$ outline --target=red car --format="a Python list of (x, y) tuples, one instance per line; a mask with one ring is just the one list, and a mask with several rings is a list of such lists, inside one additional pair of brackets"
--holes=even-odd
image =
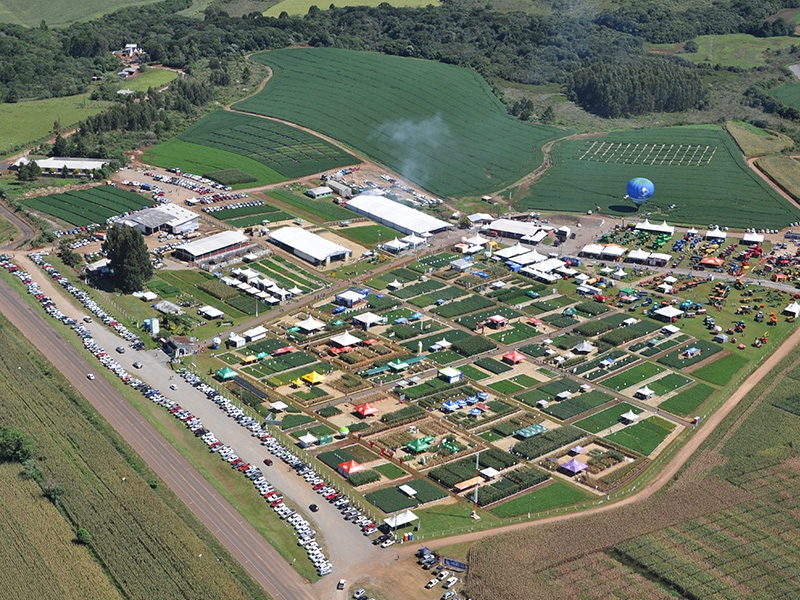
[(340, 495), (337, 493), (335, 492), (325, 496), (325, 499), (329, 501), (330, 502), (332, 502), (338, 498), (339, 498)]
[(272, 466), (273, 464), (273, 463), (272, 459), (269, 458), (265, 458), (263, 461), (264, 464), (268, 466)]
[(272, 502), (271, 501), (270, 507), (274, 508), (280, 504), (284, 503), (283, 502), (282, 497), (281, 499), (280, 497)]
[(313, 490), (319, 490), (326, 486), (324, 482), (320, 482), (312, 487)]
[(248, 463), (244, 462), (239, 466), (238, 467), (238, 471), (242, 472), (250, 468), (251, 465)]

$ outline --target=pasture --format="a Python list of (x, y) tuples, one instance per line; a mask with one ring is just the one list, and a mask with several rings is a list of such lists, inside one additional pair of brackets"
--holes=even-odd
[(764, 130), (745, 122), (730, 122), (726, 124), (726, 129), (734, 139), (744, 154), (749, 157), (754, 156), (763, 156), (767, 154), (775, 154), (794, 146), (794, 142), (789, 137), (779, 133)]
[(270, 66), (274, 74), (262, 92), (235, 105), (235, 109), (275, 117), (305, 126), (341, 141), (434, 193), (444, 196), (459, 196), (491, 192), (510, 184), (538, 166), (542, 162), (541, 145), (566, 133), (555, 128), (527, 125), (510, 116), (482, 78), (476, 72), (442, 63), (362, 52), (327, 48), (323, 49), (292, 49), (254, 54), (253, 59)]
[[(765, 50), (788, 49), (796, 42), (796, 38), (785, 36), (767, 37), (761, 38), (746, 34), (727, 34), (725, 35), (712, 35), (698, 36), (695, 40), (698, 45), (698, 51), (694, 53), (679, 53), (680, 57), (694, 63), (708, 63), (734, 67), (752, 68), (766, 65)], [(675, 53), (675, 44), (646, 44), (646, 50)]]
[(133, 211), (152, 205), (152, 200), (148, 197), (129, 192), (110, 186), (98, 186), (100, 187), (69, 191), (64, 193), (23, 199), (22, 203), (29, 208), (57, 218), (71, 225), (82, 226), (95, 223), (102, 224), (110, 217), (118, 215), (128, 211)]
[(790, 156), (768, 156), (760, 158), (756, 161), (756, 165), (773, 181), (782, 189), (791, 196), (796, 198), (800, 198), (800, 163), (794, 158)]
[(140, 92), (147, 92), (149, 88), (160, 89), (178, 77), (176, 72), (161, 68), (149, 68), (144, 72), (139, 74), (132, 78), (121, 83), (121, 88), (128, 89)]
[(793, 83), (779, 86), (770, 90), (769, 93), (776, 99), (796, 108), (800, 108), (800, 83)]
[[(100, 112), (110, 105), (110, 102), (89, 100), (87, 93), (82, 95), (31, 101), (23, 101), (15, 103), (0, 103), (0, 156), (9, 153), (14, 148), (43, 138), (52, 134), (54, 121), (59, 121), (62, 128), (66, 128)], [(2, 12), (2, 0), (0, 0), (0, 15)]]
[[(513, 200), (521, 208), (583, 212), (590, 210), (624, 216), (650, 215), (650, 220), (665, 219), (670, 223), (699, 224), (717, 223), (722, 226), (780, 228), (800, 219), (800, 209), (780, 196), (748, 167), (733, 139), (719, 126), (687, 126), (612, 133), (592, 140), (568, 140), (555, 145), (552, 153), (553, 165), (525, 195)], [(626, 181), (635, 176), (647, 177), (655, 183), (655, 194), (638, 211), (631, 201), (624, 198)]]
[(64, 0), (35, 0), (28, 2), (21, 0), (0, 0), (0, 22), (29, 26), (37, 26), (44, 20), (49, 25), (65, 25), (76, 21), (80, 21), (98, 17), (124, 7), (137, 6), (151, 3), (155, 0), (89, 0), (85, 2), (71, 2)]
[[(278, 17), (284, 11), (291, 15), (301, 16), (307, 14), (309, 8), (315, 4), (314, 0), (284, 0), (264, 11), (265, 16)], [(440, 3), (436, 1), (424, 0), (392, 0), (391, 5), (395, 7), (419, 7), (426, 6), (430, 4), (435, 5)], [(378, 6), (383, 0), (345, 0), (336, 4), (337, 8), (349, 6)]]

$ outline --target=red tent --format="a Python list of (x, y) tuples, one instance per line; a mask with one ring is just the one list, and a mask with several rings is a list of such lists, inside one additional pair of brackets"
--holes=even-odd
[(286, 347), (280, 348), (274, 351), (273, 354), (275, 356), (284, 354), (292, 352), (296, 350), (296, 347), (291, 345)]
[(516, 350), (507, 353), (503, 355), (502, 359), (513, 365), (515, 365), (525, 360), (525, 356), (521, 353)]
[(724, 264), (724, 260), (720, 258), (714, 257), (707, 257), (700, 260), (700, 264), (704, 265), (715, 266), (721, 266)]
[(338, 471), (343, 475), (348, 478), (353, 474), (367, 469), (354, 460), (350, 460), (339, 464), (338, 467)]
[(378, 413), (378, 409), (368, 403), (366, 403), (356, 406), (354, 410), (362, 417), (364, 418)]

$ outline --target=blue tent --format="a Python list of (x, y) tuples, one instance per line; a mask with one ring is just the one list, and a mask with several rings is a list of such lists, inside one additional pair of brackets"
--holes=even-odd
[(473, 416), (479, 416), (483, 413), (482, 412), (480, 409), (477, 408), (472, 408), (469, 412), (470, 415)]
[(465, 399), (467, 404), (471, 404), (469, 405), (475, 404), (478, 400), (478, 398), (474, 396), (470, 396)]
[(447, 412), (452, 412), (458, 409), (459, 407), (457, 403), (453, 401), (447, 401), (442, 405), (441, 410)]
[(467, 404), (466, 400), (462, 399), (458, 399), (460, 400), (457, 400), (457, 405), (460, 407), (466, 407), (467, 405)]
[(482, 400), (486, 400), (490, 397), (488, 393), (486, 392), (479, 392), (477, 395), (478, 398)]

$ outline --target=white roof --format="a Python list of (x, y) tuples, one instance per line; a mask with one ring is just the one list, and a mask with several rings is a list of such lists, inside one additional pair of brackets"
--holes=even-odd
[(534, 250), (527, 252), (524, 254), (517, 255), (512, 258), (512, 262), (522, 265), (527, 265), (537, 263), (544, 261), (547, 257), (543, 255), (534, 249)]
[(303, 293), (303, 290), (296, 286), (294, 286), (288, 290), (289, 293), (293, 295), (299, 295)]
[(657, 233), (664, 233), (672, 235), (675, 229), (673, 226), (669, 226), (665, 221), (661, 224), (651, 224), (647, 219), (642, 223), (640, 223), (635, 226), (635, 229)]
[(353, 302), (357, 302), (365, 299), (365, 295), (355, 291), (351, 290), (346, 290), (346, 291), (336, 294), (335, 298), (339, 299), (348, 300)]
[(676, 325), (669, 324), (671, 325), (667, 325), (661, 329), (662, 332), (667, 333), (671, 335), (679, 332), (681, 328), (674, 326)]
[(318, 442), (318, 438), (312, 434), (307, 432), (305, 435), (298, 437), (298, 441), (305, 445), (310, 445)]
[(245, 338), (252, 337), (256, 337), (262, 335), (266, 335), (267, 329), (263, 326), (260, 325), (256, 327), (246, 331), (242, 334)]
[(366, 194), (362, 194), (347, 201), (346, 206), (351, 209), (368, 216), (379, 222), (394, 228), (404, 233), (412, 233), (419, 234), (436, 232), (449, 227), (449, 223), (407, 206), (380, 196)]
[(214, 318), (218, 318), (223, 316), (224, 312), (210, 305), (206, 305), (198, 310), (199, 313), (207, 318), (213, 319)]
[(624, 269), (620, 268), (619, 267), (612, 275), (612, 276), (620, 278), (624, 277), (628, 275), (626, 271)]
[(668, 284), (673, 284), (677, 282), (678, 281), (677, 278), (674, 277), (670, 275), (670, 276), (665, 277), (663, 281)]
[(633, 421), (637, 419), (639, 415), (638, 415), (631, 410), (630, 410), (622, 415), (621, 414), (621, 418), (626, 420), (629, 421)]
[(344, 254), (350, 254), (350, 250), (345, 247), (299, 227), (285, 227), (269, 233), (270, 241), (275, 241), (300, 251), (318, 261), (322, 262), (332, 257)]
[(330, 187), (326, 186), (320, 186), (322, 187), (317, 187), (309, 189), (308, 193), (316, 196), (330, 194), (334, 191)]
[(560, 267), (556, 269), (556, 273), (557, 272), (562, 275), (567, 276), (571, 276), (575, 275), (579, 273), (580, 272), (576, 270), (569, 267), (563, 266), (565, 267)]
[(481, 475), (482, 475), (488, 479), (492, 479), (497, 476), (501, 472), (491, 467), (487, 467), (479, 471)]
[(514, 245), (497, 251), (493, 255), (506, 259), (509, 259), (522, 254), (529, 252), (529, 249), (525, 247), (522, 244), (518, 243)]
[(415, 246), (425, 242), (425, 238), (416, 235), (412, 233), (412, 234), (406, 236), (400, 239), (401, 241), (413, 246)]
[(797, 302), (793, 302), (784, 309), (783, 314), (791, 314), (795, 316), (795, 317), (800, 316), (800, 306)]
[(405, 511), (391, 516), (387, 518), (384, 522), (391, 528), (396, 528), (405, 525), (419, 519), (410, 509)]
[(444, 338), (443, 338), (435, 343), (435, 345), (437, 345), (441, 347), (442, 348), (448, 348), (452, 346), (452, 343), (448, 341)]
[(270, 405), (273, 410), (283, 410), (287, 408), (288, 408), (288, 406), (285, 402), (281, 401), (275, 401), (277, 402), (272, 402)]
[(667, 261), (671, 260), (672, 256), (672, 255), (664, 253), (655, 253), (655, 252), (650, 254), (649, 259), (650, 260), (658, 260)]
[(643, 396), (650, 396), (654, 395), (654, 393), (646, 384), (645, 386), (641, 388), (636, 391), (636, 394)]
[(353, 346), (361, 343), (361, 340), (348, 332), (330, 338), (330, 341), (342, 347)]
[(654, 310), (655, 314), (669, 318), (677, 317), (681, 315), (685, 312), (672, 306), (665, 306), (655, 311)]
[(663, 292), (668, 294), (673, 292), (673, 286), (667, 283), (662, 283), (657, 286), (657, 289)]
[(561, 267), (563, 267), (567, 264), (557, 258), (548, 258), (540, 262), (536, 263), (535, 269), (542, 272), (549, 273)]
[(493, 221), (494, 217), (486, 213), (473, 213), (475, 214), (468, 215), (467, 218), (469, 221), (473, 223), (481, 221)]
[(410, 486), (406, 484), (405, 484), (398, 486), (398, 490), (410, 497), (412, 497), (416, 496), (417, 492), (415, 489)]
[(519, 271), (522, 273), (527, 274), (535, 278), (545, 282), (552, 283), (562, 278), (560, 276), (545, 272), (537, 269), (533, 267), (527, 266), (529, 267), (524, 267)]
[(482, 246), (483, 245), (490, 241), (479, 234), (477, 234), (469, 238), (462, 238), (462, 241), (469, 244)]
[(579, 352), (590, 352), (596, 348), (588, 341), (584, 340), (573, 348), (574, 351)]
[(141, 297), (145, 301), (153, 301), (157, 299), (159, 295), (151, 291), (147, 291), (149, 292), (144, 292)]
[(610, 244), (603, 247), (601, 254), (615, 257), (619, 257), (623, 255), (626, 251), (624, 247), (613, 244)]
[(221, 233), (195, 240), (179, 247), (179, 250), (195, 257), (204, 255), (211, 252), (217, 251), (232, 245), (247, 242), (249, 238), (240, 231), (226, 231)]
[(603, 246), (599, 244), (588, 244), (580, 251), (585, 254), (600, 255), (603, 250)]
[(711, 229), (705, 232), (704, 237), (709, 238), (727, 239), (727, 232), (721, 230), (718, 226), (713, 229)]
[(533, 235), (542, 228), (537, 224), (529, 222), (517, 221), (509, 219), (496, 219), (488, 227), (488, 229), (500, 233), (523, 236), (528, 235)]
[(104, 165), (108, 163), (110, 159), (95, 159), (59, 157), (49, 158), (38, 158), (30, 159), (26, 156), (17, 160), (13, 166), (18, 166), (34, 162), (42, 169), (54, 169), (61, 170), (65, 166), (70, 170), (78, 169), (79, 170), (97, 170), (102, 169)]
[(367, 312), (353, 317), (353, 320), (358, 322), (363, 323), (369, 326), (376, 323), (382, 322), (383, 318), (378, 315), (371, 312)]
[(751, 233), (745, 233), (742, 239), (744, 242), (753, 243), (763, 243), (764, 239), (765, 239), (763, 234)]
[(401, 241), (397, 238), (389, 241), (381, 245), (384, 247), (393, 250), (402, 250), (408, 247), (408, 244)]
[(688, 234), (697, 234), (698, 232), (698, 230), (693, 227), (688, 230), (687, 231)]
[(629, 260), (636, 261), (645, 261), (650, 256), (650, 252), (645, 251), (640, 248), (629, 252), (627, 257)]

